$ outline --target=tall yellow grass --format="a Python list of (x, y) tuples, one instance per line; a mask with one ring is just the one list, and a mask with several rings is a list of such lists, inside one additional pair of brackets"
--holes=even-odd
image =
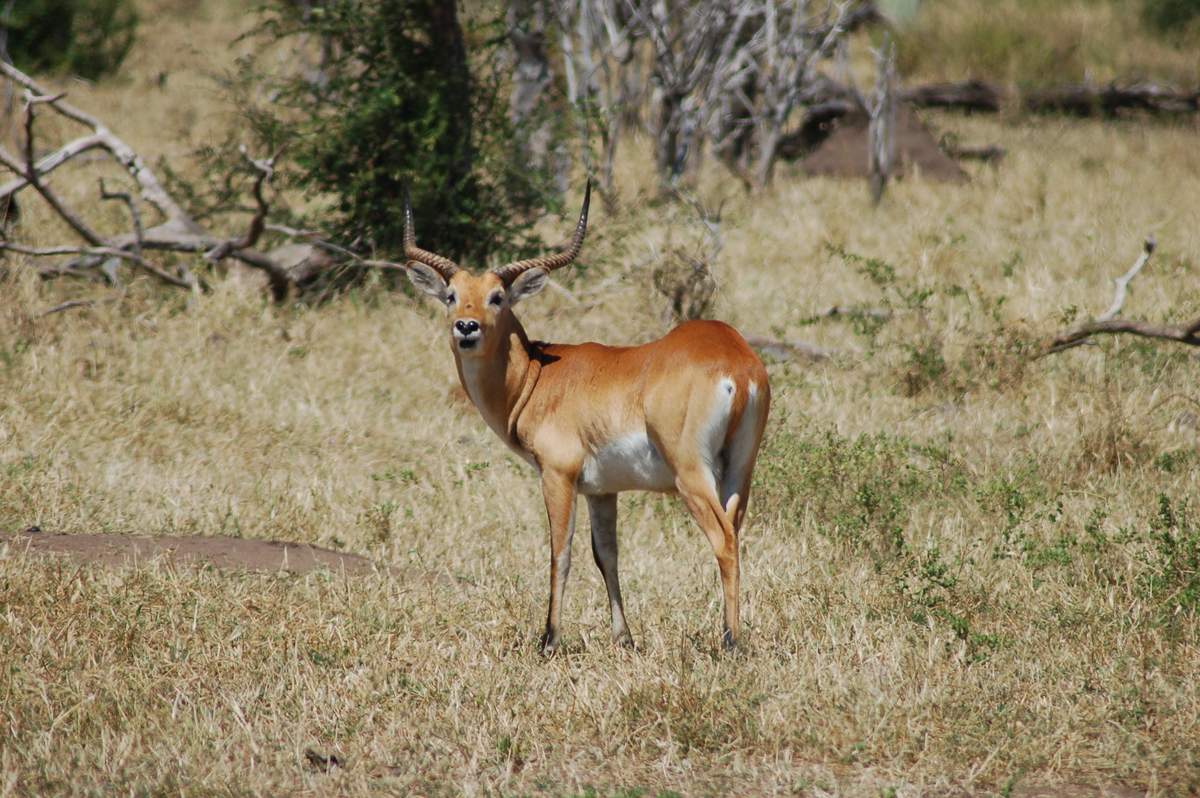
[[(536, 481), (458, 396), (439, 311), (371, 285), (322, 308), (274, 307), (234, 279), (193, 300), (136, 279), (121, 294), (95, 285), (39, 282), (22, 259), (9, 259), (0, 299), (0, 529), (224, 535), (305, 541), (370, 555), (382, 564), (375, 576), (232, 574), (151, 564), (120, 571), (39, 560), (10, 546), (0, 561), (0, 795), (115, 793), (613, 795), (1018, 793), (1037, 785), (1126, 786), (1164, 796), (1200, 788), (1200, 606), (1188, 587), (1187, 534), (1197, 535), (1200, 361), (1187, 349), (1117, 339), (1034, 361), (1035, 343), (1073, 317), (1101, 311), (1147, 233), (1157, 234), (1160, 252), (1134, 284), (1125, 312), (1158, 320), (1200, 315), (1200, 158), (1195, 125), (944, 118), (933, 121), (967, 140), (1004, 143), (1010, 158), (961, 187), (903, 181), (872, 211), (865, 184), (800, 179), (785, 170), (771, 191), (748, 199), (718, 173), (704, 174), (697, 192), (709, 201), (728, 196), (716, 313), (747, 333), (803, 338), (843, 352), (830, 362), (772, 362), (773, 411), (744, 539), (745, 648), (735, 657), (718, 654), (719, 593), (709, 547), (672, 500), (633, 494), (621, 498), (622, 573), (638, 653), (610, 646), (602, 585), (578, 539), (561, 655), (546, 662), (535, 651), (546, 591), (546, 533)], [(223, 45), (242, 24), (234, 3), (149, 3), (146, 33), (124, 76), (95, 87), (71, 86), (73, 101), (106, 117), (145, 154), (178, 157), (229, 122), (205, 74), (232, 58)], [(668, 237), (685, 235), (676, 210), (650, 202), (646, 147), (621, 158), (622, 211), (594, 216), (584, 270), (563, 278), (587, 311), (548, 291), (522, 313), (532, 335), (563, 341), (640, 342), (668, 328), (644, 262)], [(894, 317), (877, 329), (812, 318), (831, 305), (891, 306)], [(20, 234), (41, 243), (63, 232), (30, 200)], [(57, 175), (55, 186), (82, 203), (95, 193), (92, 171)], [(44, 317), (39, 312), (71, 296), (114, 301)], [(309, 747), (343, 762), (326, 775), (305, 763)]]

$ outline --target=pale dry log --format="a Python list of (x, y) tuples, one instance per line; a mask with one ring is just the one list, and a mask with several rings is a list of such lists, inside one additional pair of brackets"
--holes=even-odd
[(1081, 345), (1097, 335), (1127, 334), (1147, 338), (1173, 341), (1191, 346), (1200, 346), (1200, 318), (1178, 325), (1167, 324), (1161, 325), (1142, 321), (1118, 318), (1126, 298), (1129, 284), (1147, 263), (1154, 251), (1156, 244), (1153, 236), (1145, 240), (1142, 254), (1131, 268), (1123, 275), (1115, 280), (1114, 296), (1110, 307), (1098, 317), (1055, 335), (1042, 355), (1054, 354)]
[[(230, 240), (205, 234), (191, 235), (172, 231), (163, 226), (146, 230), (142, 245), (145, 250), (199, 254), (207, 256), (215, 251), (225, 248)], [(279, 301), (285, 299), (293, 281), (288, 271), (268, 255), (251, 248), (230, 250), (226, 256), (263, 272), (267, 277), (274, 298)], [(82, 253), (81, 257), (63, 264), (54, 271), (59, 274), (82, 271), (96, 267), (100, 262), (92, 254)], [(127, 234), (115, 237), (109, 242), (111, 248), (126, 251), (134, 245), (135, 236)], [(182, 285), (191, 287), (191, 283), (184, 280)], [(181, 285), (171, 280), (172, 285)]]

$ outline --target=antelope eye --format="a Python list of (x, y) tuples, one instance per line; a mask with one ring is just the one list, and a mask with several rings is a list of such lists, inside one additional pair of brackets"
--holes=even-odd
[(452, 293), (447, 293), (445, 301), (447, 306), (451, 306), (455, 304), (456, 300), (456, 296)]
[(497, 292), (492, 294), (489, 298), (489, 304), (494, 306), (499, 307), (503, 305), (504, 297), (503, 293)]

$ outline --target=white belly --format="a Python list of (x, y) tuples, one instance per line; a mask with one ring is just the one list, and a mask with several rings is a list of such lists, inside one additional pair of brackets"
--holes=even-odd
[(645, 433), (638, 432), (615, 440), (598, 450), (585, 461), (578, 480), (578, 491), (585, 495), (606, 494), (629, 490), (641, 490), (665, 492), (674, 490), (674, 474), (657, 449), (649, 440)]

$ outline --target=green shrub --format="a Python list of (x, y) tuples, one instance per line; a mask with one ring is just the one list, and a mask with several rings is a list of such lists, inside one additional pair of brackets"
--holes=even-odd
[(274, 89), (270, 104), (239, 102), (263, 152), (282, 148), (281, 182), (330, 199), (332, 204), (315, 222), (345, 242), (359, 241), (362, 249), (394, 254), (400, 251), (403, 231), (402, 201), (405, 185), (411, 192), (420, 246), (477, 267), (489, 258), (525, 255), (537, 242), (529, 233), (532, 222), (545, 208), (548, 182), (520, 161), (501, 90), (498, 51), (503, 42), (498, 18), (469, 27), (461, 26), (453, 0), (325, 0), (303, 10), (281, 1), (268, 8), (256, 35), (264, 41), (294, 46), (303, 55), (307, 43), (319, 42), (324, 61), (318, 69), (301, 67), (302, 55), (295, 60), (288, 74), (267, 74), (261, 65), (275, 60), (243, 61), (239, 101), (262, 95), (264, 81)]
[(1143, 0), (1143, 18), (1151, 28), (1164, 33), (1176, 33), (1181, 32), (1200, 17), (1200, 0)]
[(1168, 616), (1177, 612), (1195, 612), (1200, 610), (1200, 521), (1195, 518), (1193, 509), (1185, 498), (1174, 502), (1166, 494), (1159, 494), (1157, 512), (1150, 520), (1149, 539), (1152, 547), (1145, 559), (1146, 570), (1141, 580), (1144, 591), (1163, 605)]
[(65, 72), (89, 79), (95, 79), (116, 70), (127, 54), (135, 39), (138, 17), (131, 0), (23, 0), (0, 12), (0, 24), (7, 33), (7, 48), (13, 63), (23, 70), (33, 72)]
[(963, 490), (961, 466), (947, 452), (884, 433), (846, 437), (831, 429), (820, 433), (801, 434), (785, 424), (768, 437), (756, 473), (756, 512), (787, 526), (798, 526), (804, 518), (811, 518), (822, 534), (881, 559), (888, 559), (907, 548), (905, 532), (914, 509), (929, 494), (947, 495)]

